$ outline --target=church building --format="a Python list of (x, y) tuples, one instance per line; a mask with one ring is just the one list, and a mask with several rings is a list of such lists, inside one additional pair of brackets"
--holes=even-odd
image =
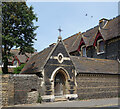
[(57, 98), (74, 99), (78, 98), (79, 99), (88, 99), (99, 98), (116, 97), (120, 94), (118, 90), (119, 89), (118, 80), (120, 72), (119, 73), (120, 55), (120, 30), (119, 32), (120, 26), (120, 16), (117, 16), (117, 17), (110, 20), (104, 18), (100, 20), (99, 21), (99, 25), (98, 25), (93, 28), (82, 33), (80, 32), (67, 38), (67, 39), (62, 40), (61, 36), (58, 37), (57, 43), (53, 43), (47, 48), (31, 57), (21, 72), (21, 74), (34, 74), (41, 78), (41, 85), (40, 83), (41, 88), (40, 91), (38, 91), (41, 95), (42, 99), (46, 101), (53, 101)]

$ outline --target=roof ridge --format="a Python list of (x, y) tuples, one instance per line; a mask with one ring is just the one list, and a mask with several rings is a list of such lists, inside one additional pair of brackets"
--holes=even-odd
[(87, 32), (97, 27), (99, 27), (99, 25), (98, 25), (94, 26), (94, 27), (89, 29), (82, 33), (82, 34)]
[(72, 37), (76, 36), (78, 33), (77, 33), (73, 35), (72, 35), (69, 37), (64, 39), (63, 41), (67, 40)]
[(111, 21), (119, 17), (120, 17), (120, 15), (117, 16), (110, 19), (108, 20)]
[(79, 58), (84, 59), (97, 60), (102, 60), (109, 61), (113, 61), (116, 62), (114, 61), (118, 62), (115, 60), (110, 59), (106, 59), (94, 58), (86, 57), (74, 56), (70, 56), (73, 57), (81, 59)]
[[(97, 27), (99, 27), (99, 24), (95, 26), (94, 27), (87, 30), (81, 33), (82, 34), (83, 34)], [(63, 40), (63, 41), (67, 40), (72, 37), (73, 37), (79, 33), (75, 33), (77, 34), (74, 34), (67, 38)], [(111, 21), (117, 18), (118, 17), (120, 17), (120, 15), (117, 16), (111, 19), (108, 19), (108, 24), (110, 20)]]

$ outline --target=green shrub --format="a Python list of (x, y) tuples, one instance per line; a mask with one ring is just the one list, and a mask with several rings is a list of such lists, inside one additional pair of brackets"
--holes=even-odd
[(25, 64), (22, 64), (18, 67), (14, 68), (14, 72), (12, 73), (16, 74), (19, 74), (23, 68)]
[(1, 74), (4, 72), (0, 71), (0, 75)]
[(37, 103), (42, 103), (42, 98), (39, 92)]

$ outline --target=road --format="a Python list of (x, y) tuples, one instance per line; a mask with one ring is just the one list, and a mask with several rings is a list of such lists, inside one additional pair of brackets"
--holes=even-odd
[[(19, 105), (11, 106), (4, 108), (1, 109), (22, 109), (26, 108), (33, 109), (37, 109), (39, 106), (39, 109), (43, 109), (49, 107), (49, 109), (54, 107), (56, 108), (57, 107), (62, 107), (62, 109), (72, 109), (74, 107), (74, 109), (76, 108), (77, 109), (79, 108), (78, 107), (83, 107), (85, 108), (80, 108), (79, 109), (83, 109), (88, 108), (86, 109), (91, 109), (95, 108), (93, 109), (99, 109), (97, 108), (102, 109), (106, 109), (106, 107), (112, 107), (112, 109), (119, 109), (114, 107), (119, 107), (120, 109), (120, 106), (118, 102), (119, 101), (118, 98), (107, 98), (105, 99), (93, 99), (89, 100), (73, 101), (65, 101), (57, 102), (53, 102), (38, 104), (30, 104), (26, 105), (28, 104), (23, 105)], [(105, 107), (104, 108), (100, 108), (101, 107)], [(13, 107), (15, 108), (12, 108)]]

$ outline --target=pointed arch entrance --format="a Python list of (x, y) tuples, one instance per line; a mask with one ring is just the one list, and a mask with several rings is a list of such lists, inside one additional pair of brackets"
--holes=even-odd
[(68, 80), (70, 80), (70, 78), (67, 71), (65, 69), (61, 68), (57, 69), (54, 71), (52, 76), (53, 78), (52, 77), (53, 80), (54, 94), (55, 97), (61, 97), (67, 94), (68, 90), (67, 87), (68, 89), (67, 85), (68, 87)]
[(57, 96), (63, 96), (65, 92), (65, 78), (63, 74), (59, 73), (57, 73), (54, 80), (54, 95)]

